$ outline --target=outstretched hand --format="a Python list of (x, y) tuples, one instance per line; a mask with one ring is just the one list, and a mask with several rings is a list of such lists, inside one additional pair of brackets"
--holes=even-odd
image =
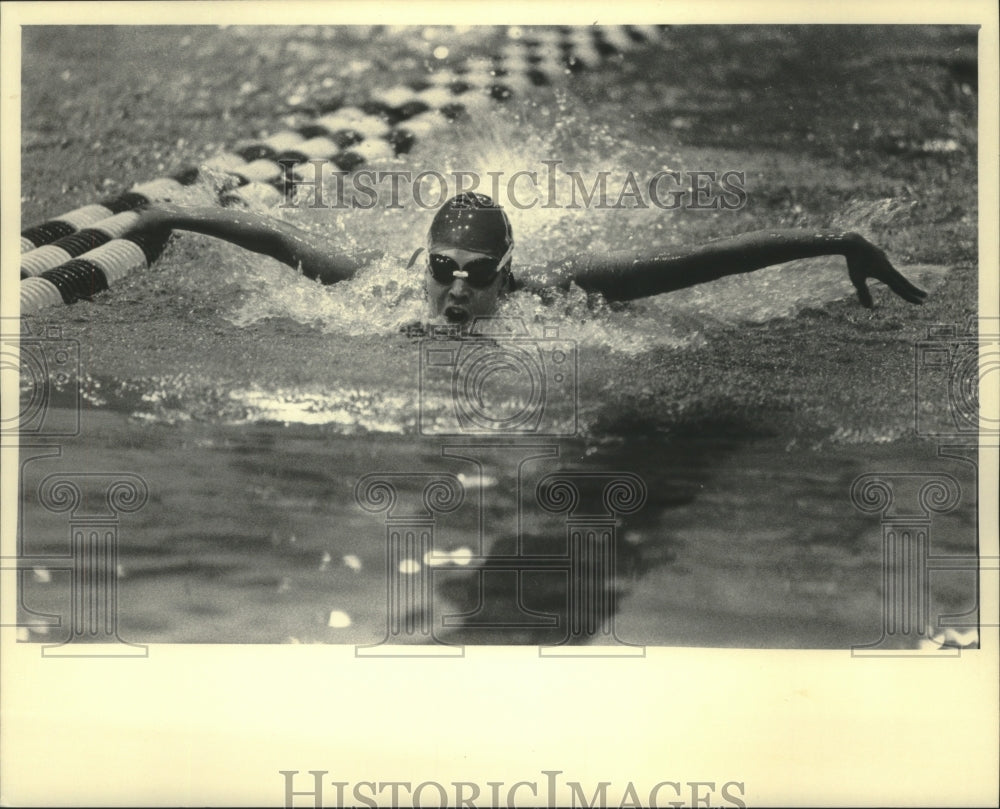
[(856, 243), (846, 254), (850, 279), (856, 289), (860, 304), (867, 308), (874, 308), (873, 300), (867, 285), (867, 279), (872, 278), (885, 284), (904, 300), (914, 304), (923, 304), (927, 293), (910, 282), (898, 271), (893, 266), (883, 251), (858, 235)]

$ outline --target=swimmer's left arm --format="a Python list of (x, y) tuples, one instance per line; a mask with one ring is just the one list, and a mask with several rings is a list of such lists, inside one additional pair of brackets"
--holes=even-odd
[(284, 221), (246, 211), (207, 207), (190, 208), (167, 203), (158, 203), (141, 211), (137, 223), (132, 227), (133, 232), (183, 230), (200, 233), (224, 240), (251, 251), (270, 256), (294, 268), (298, 268), (307, 277), (329, 285), (352, 277), (363, 264), (382, 251), (370, 251), (364, 254), (352, 255), (329, 244), (321, 244), (310, 234)]
[[(639, 257), (625, 253), (592, 256), (568, 262), (569, 278), (562, 279), (567, 285), (570, 279), (587, 291), (601, 292), (609, 300), (631, 300), (676, 290), (794, 260), (829, 255), (843, 255), (847, 262), (849, 275), (862, 305), (871, 308), (874, 303), (866, 284), (868, 277), (881, 281), (907, 302), (921, 304), (927, 294), (911, 283), (892, 266), (884, 252), (859, 234), (852, 232), (821, 232), (797, 230), (757, 231), (713, 242), (689, 252)], [(549, 267), (549, 272), (559, 272), (556, 268)]]

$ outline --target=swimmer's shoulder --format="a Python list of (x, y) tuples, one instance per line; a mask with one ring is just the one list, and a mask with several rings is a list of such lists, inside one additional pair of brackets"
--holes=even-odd
[(537, 293), (556, 290), (566, 290), (577, 279), (590, 270), (595, 258), (589, 254), (575, 254), (563, 258), (550, 261), (543, 265), (528, 266), (518, 272), (512, 280), (512, 291), (524, 290)]

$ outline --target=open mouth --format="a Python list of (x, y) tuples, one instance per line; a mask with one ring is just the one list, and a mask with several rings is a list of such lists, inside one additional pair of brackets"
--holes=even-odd
[(463, 324), (468, 322), (470, 318), (470, 314), (465, 308), (453, 306), (447, 306), (444, 311), (444, 315), (448, 322), (458, 324)]

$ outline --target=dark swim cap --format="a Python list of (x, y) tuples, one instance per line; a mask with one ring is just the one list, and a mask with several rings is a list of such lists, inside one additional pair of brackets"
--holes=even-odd
[(478, 193), (466, 192), (447, 201), (434, 216), (428, 235), (428, 249), (443, 247), (453, 247), (486, 254), (498, 258), (505, 256), (513, 245), (511, 224), (505, 212), (489, 197)]

